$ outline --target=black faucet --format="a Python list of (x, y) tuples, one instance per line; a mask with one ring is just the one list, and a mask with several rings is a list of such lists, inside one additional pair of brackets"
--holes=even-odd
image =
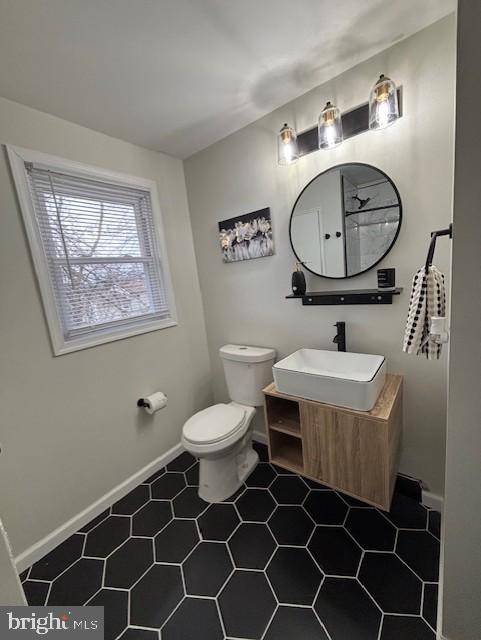
[(337, 344), (338, 351), (346, 352), (346, 331), (345, 322), (339, 320), (334, 326), (336, 327), (337, 333), (333, 340), (333, 343)]

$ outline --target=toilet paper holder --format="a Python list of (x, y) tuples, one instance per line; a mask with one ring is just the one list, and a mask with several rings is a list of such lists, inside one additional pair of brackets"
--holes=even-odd
[(142, 408), (150, 415), (164, 408), (167, 404), (167, 397), (162, 391), (157, 391), (146, 397), (139, 398), (137, 402), (137, 407)]

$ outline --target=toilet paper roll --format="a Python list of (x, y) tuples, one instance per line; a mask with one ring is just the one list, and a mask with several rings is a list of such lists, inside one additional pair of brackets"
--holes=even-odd
[(152, 394), (144, 398), (144, 408), (146, 412), (150, 415), (161, 409), (165, 407), (167, 403), (167, 398), (164, 393), (159, 391)]

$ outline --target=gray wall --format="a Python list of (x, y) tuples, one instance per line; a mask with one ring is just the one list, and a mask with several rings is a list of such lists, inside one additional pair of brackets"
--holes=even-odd
[(25, 595), (23, 591), (13, 558), (12, 550), (1, 520), (0, 521), (0, 574), (1, 578), (0, 583), (0, 605), (27, 605)]
[[(0, 414), (2, 454), (0, 460), (0, 510), (16, 556), (23, 552), (180, 441), (181, 425), (191, 414), (211, 401), (211, 380), (202, 306), (181, 161), (137, 147), (0, 98), (0, 143), (10, 143), (105, 168), (151, 179), (157, 182), (164, 219), (179, 321), (178, 326), (56, 357), (52, 355), (49, 338), (14, 190), (3, 150), (0, 156), (0, 300), (0, 348), (3, 376), (0, 381)], [(162, 389), (168, 396), (168, 407), (149, 419), (136, 408), (137, 397)]]
[[(188, 197), (205, 312), (216, 399), (225, 400), (227, 396), (218, 350), (223, 343), (234, 342), (275, 347), (281, 357), (303, 346), (332, 349), (333, 325), (338, 319), (347, 321), (348, 350), (387, 355), (389, 370), (405, 375), (405, 437), (401, 470), (424, 479), (435, 493), (443, 493), (445, 444), (446, 397), (446, 355), (437, 363), (401, 353), (412, 275), (425, 259), (431, 230), (450, 223), (452, 202), (455, 28), (452, 15), (352, 69), (188, 159), (185, 163)], [(390, 175), (400, 190), (404, 208), (404, 220), (399, 240), (390, 255), (379, 265), (397, 267), (397, 281), (405, 290), (392, 306), (326, 307), (303, 308), (298, 301), (284, 299), (290, 291), (290, 278), (295, 260), (288, 241), (289, 214), (298, 193), (312, 177), (331, 166), (346, 161), (359, 161), (376, 165)], [(344, 111), (366, 101), (371, 87), (382, 71), (403, 86), (404, 117), (386, 131), (368, 132), (346, 141), (337, 150), (316, 152), (288, 168), (276, 165), (276, 133), (285, 121), (301, 131), (313, 125), (328, 98)], [(222, 265), (217, 236), (217, 221), (270, 205), (277, 253), (273, 257)], [(310, 277), (310, 290), (372, 287), (376, 285), (376, 270), (343, 282)], [(435, 261), (447, 276), (449, 268), (449, 244), (440, 242)]]
[(452, 265), (451, 332), (449, 367), (448, 424), (444, 529), (444, 561), (443, 634), (450, 640), (479, 640), (481, 633), (481, 398), (480, 392), (481, 362), (480, 320), (481, 316), (481, 281), (480, 260), (481, 250), (480, 217), (481, 185), (479, 172), (481, 164), (481, 125), (479, 115), (479, 103), (481, 96), (479, 76), (481, 5), (467, 0), (460, 0), (458, 18), (455, 177), (454, 194), (454, 231)]

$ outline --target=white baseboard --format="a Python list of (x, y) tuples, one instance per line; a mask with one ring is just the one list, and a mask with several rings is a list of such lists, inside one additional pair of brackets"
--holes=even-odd
[(183, 446), (179, 443), (118, 485), (88, 507), (14, 558), (17, 571), (21, 572), (43, 557), (114, 503), (123, 497), (139, 484), (177, 457), (183, 450)]
[(423, 489), (422, 492), (422, 501), (424, 505), (431, 508), (441, 512), (441, 515), (443, 512), (444, 498), (439, 495)]
[(253, 440), (259, 442), (263, 444), (267, 444), (267, 436), (265, 432), (255, 431), (253, 433)]

